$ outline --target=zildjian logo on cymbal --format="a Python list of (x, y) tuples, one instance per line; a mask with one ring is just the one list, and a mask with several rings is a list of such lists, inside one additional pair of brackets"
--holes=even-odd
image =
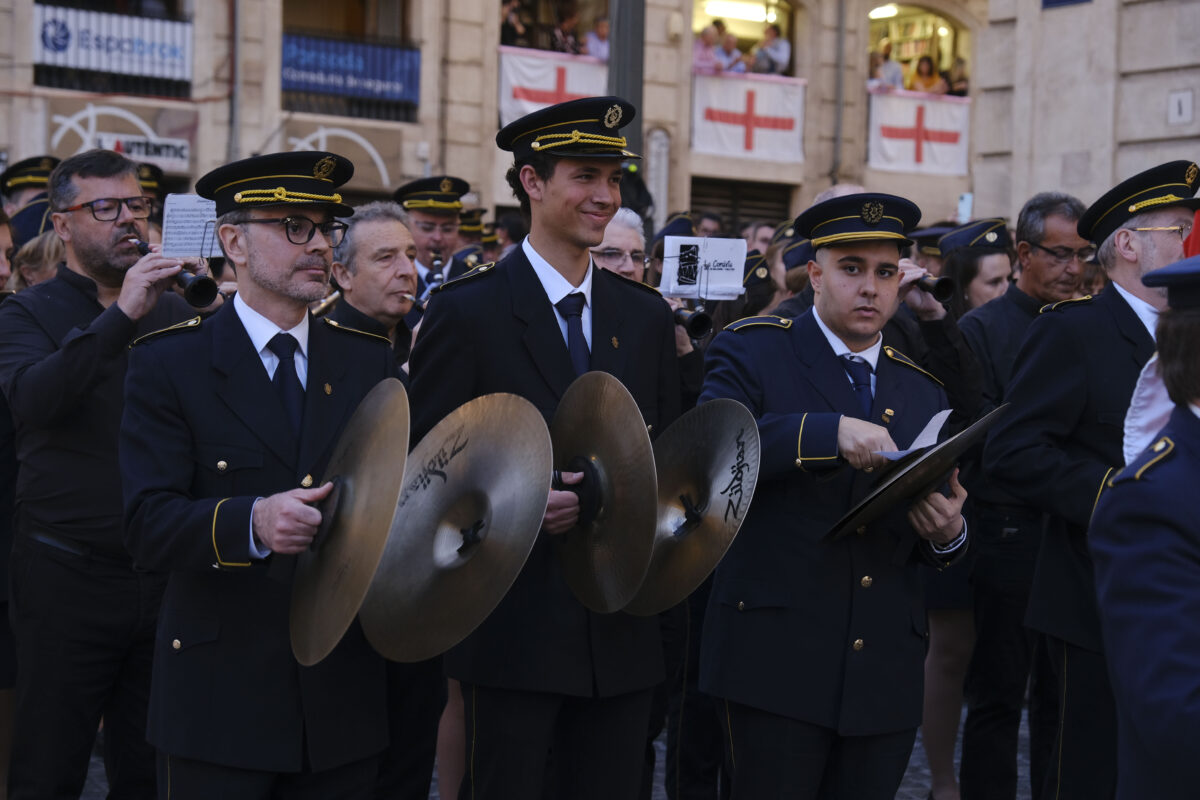
[(420, 469), (410, 482), (399, 505), (403, 506), (408, 497), (414, 492), (428, 488), (435, 477), (440, 478), (444, 484), (447, 480), (445, 470), (453, 459), (465, 449), (470, 439), (464, 436), (465, 428), (461, 427), (447, 436), (442, 446)]
[(744, 437), (745, 429), (740, 429), (736, 438), (737, 454), (736, 462), (730, 466), (731, 478), (730, 482), (719, 494), (729, 497), (724, 518), (728, 522), (731, 512), (735, 519), (741, 519), (741, 510), (743, 498), (743, 479), (747, 464), (745, 458), (745, 444)]

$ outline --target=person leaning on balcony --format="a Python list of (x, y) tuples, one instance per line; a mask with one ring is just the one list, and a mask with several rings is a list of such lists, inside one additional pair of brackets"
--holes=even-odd
[(560, 11), (560, 23), (552, 30), (552, 50), (575, 55), (580, 54), (583, 50), (576, 36), (576, 30), (579, 19), (578, 8), (572, 3), (568, 2), (563, 5)]
[(781, 29), (777, 24), (771, 23), (765, 27), (763, 39), (748, 58), (751, 70), (756, 73), (783, 75), (788, 69), (791, 57), (791, 45), (781, 34)]
[(738, 48), (737, 36), (732, 33), (725, 33), (722, 37), (721, 46), (714, 49), (714, 57), (725, 73), (744, 73), (746, 69), (744, 55)]
[(710, 25), (703, 30), (698, 38), (694, 41), (693, 50), (693, 71), (699, 74), (714, 74), (722, 71), (722, 64), (716, 56), (716, 43), (718, 34), (715, 27)]
[(933, 59), (927, 55), (922, 55), (918, 60), (914, 72), (909, 78), (908, 90), (936, 94), (942, 94), (946, 92), (947, 86), (935, 69)]
[(903, 69), (899, 63), (891, 59), (892, 45), (889, 39), (885, 37), (879, 41), (879, 53), (882, 59), (878, 67), (878, 80), (886, 87), (897, 89), (904, 89)]
[(595, 21), (593, 29), (585, 35), (585, 50), (586, 54), (607, 62), (609, 58), (610, 44), (609, 36), (610, 26), (607, 18), (600, 18)]

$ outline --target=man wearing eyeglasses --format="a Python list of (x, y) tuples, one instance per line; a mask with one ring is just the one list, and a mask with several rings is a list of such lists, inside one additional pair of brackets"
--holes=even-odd
[(1096, 256), (1110, 283), (1098, 296), (1059, 301), (1048, 308), (1030, 325), (1005, 394), (1012, 407), (991, 432), (984, 454), (984, 471), (993, 485), (1048, 515), (1031, 588), (1026, 624), (1045, 636), (1059, 691), (1058, 727), (1042, 792), (1049, 797), (1112, 797), (1116, 782), (1116, 726), (1114, 704), (1101, 640), (1092, 565), (1087, 538), (1091, 515), (1115, 468), (1122, 464), (1123, 421), (1141, 368), (1154, 352), (1157, 315), (1167, 305), (1164, 291), (1143, 286), (1142, 275), (1183, 258), (1183, 239), (1190, 231), (1200, 170), (1192, 161), (1175, 161), (1147, 170), (1117, 185), (1088, 208), (1076, 225), (1080, 237), (1098, 248)]
[(354, 172), (349, 160), (323, 151), (258, 156), (218, 168), (197, 181), (197, 193), (216, 202), (216, 236), (239, 277), (238, 294), (211, 317), (153, 335), (132, 347), (121, 433), (121, 458), (129, 549), (139, 566), (169, 572), (155, 647), (147, 736), (158, 752), (158, 789), (160, 798), (369, 798), (380, 752), (387, 740), (384, 661), (372, 651), (355, 621), (329, 656), (313, 667), (301, 667), (293, 656), (289, 634), (289, 612), (296, 555), (310, 548), (332, 483), (317, 484), (342, 428), (366, 392), (396, 370), (386, 337), (312, 319), (307, 306), (327, 293), (333, 249), (342, 241), (351, 211), (337, 190)]
[(154, 252), (141, 256), (134, 242), (145, 239), (150, 206), (139, 185), (135, 163), (112, 151), (92, 150), (67, 159), (49, 175), (49, 201), (55, 230), (65, 245), (65, 259), (54, 278), (11, 297), (0, 309), (0, 384), (13, 412), (20, 469), (16, 490), (11, 595), (18, 668), (9, 797), (77, 797), (83, 786), (97, 729), (103, 716), (106, 772), (113, 797), (154, 797), (154, 756), (144, 737), (156, 616), (166, 577), (138, 569), (124, 547), (117, 433), (122, 412), (128, 344), (139, 335), (181, 321), (193, 313), (180, 297), (167, 289), (182, 263)]

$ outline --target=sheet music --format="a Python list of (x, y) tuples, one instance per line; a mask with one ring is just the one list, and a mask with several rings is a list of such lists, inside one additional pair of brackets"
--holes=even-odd
[(221, 252), (216, 243), (215, 230), (216, 207), (215, 202), (193, 194), (168, 194), (164, 206), (162, 254), (169, 257), (205, 257), (220, 256)]

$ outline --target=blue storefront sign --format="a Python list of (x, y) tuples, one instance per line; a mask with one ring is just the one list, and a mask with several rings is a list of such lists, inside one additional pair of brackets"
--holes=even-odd
[(420, 52), (416, 49), (352, 42), (284, 33), (282, 57), (282, 90), (330, 94), (417, 104), (419, 98)]

